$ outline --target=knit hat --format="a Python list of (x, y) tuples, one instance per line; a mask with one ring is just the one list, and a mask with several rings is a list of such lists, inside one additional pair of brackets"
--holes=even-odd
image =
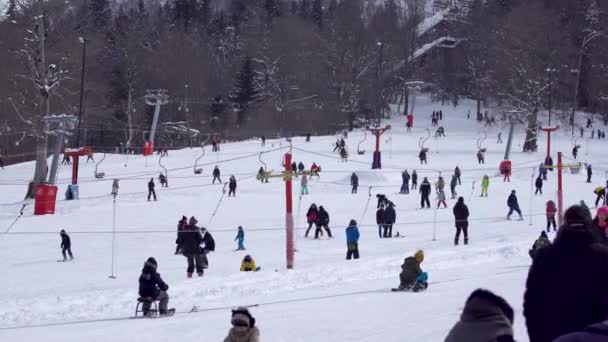
[(356, 226), (357, 224), (357, 222), (353, 219), (351, 219), (349, 225), (350, 226)]
[(232, 310), (232, 314), (231, 323), (234, 327), (246, 327), (250, 328), (254, 327), (255, 323), (255, 319), (249, 312), (247, 308), (243, 307), (240, 307), (235, 310)]
[(423, 262), (424, 258), (424, 252), (422, 250), (418, 250), (414, 255), (415, 259), (417, 259), (419, 263)]
[(158, 265), (156, 259), (152, 257), (149, 257), (144, 264), (144, 268), (146, 266), (152, 267), (155, 271), (156, 270)]
[(564, 219), (567, 226), (576, 229), (587, 229), (591, 227), (592, 221), (591, 214), (588, 209), (586, 209), (579, 205), (575, 205), (567, 209), (564, 215)]

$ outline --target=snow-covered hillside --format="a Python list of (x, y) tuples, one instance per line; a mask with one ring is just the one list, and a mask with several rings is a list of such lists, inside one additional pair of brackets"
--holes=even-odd
[[(544, 203), (556, 197), (556, 175), (550, 172), (543, 196), (531, 195), (531, 182), (544, 153), (522, 154), (523, 128), (516, 133), (512, 156), (514, 171), (511, 183), (503, 183), (496, 170), (503, 157), (505, 144), (496, 144), (496, 134), (502, 131), (506, 143), (507, 129), (501, 126), (488, 129), (486, 164), (479, 166), (475, 157), (477, 141), (486, 130), (465, 115), (475, 105), (467, 102), (455, 108), (417, 99), (415, 130), (407, 134), (402, 115), (389, 120), (393, 128), (382, 137), (383, 170), (370, 170), (374, 141), (368, 136), (361, 146), (367, 151), (363, 156), (355, 153), (364, 133), (351, 133), (347, 140), (351, 160), (343, 164), (332, 150), (336, 136), (315, 137), (307, 144), (302, 137), (293, 139), (293, 158), (309, 166), (314, 162), (322, 166), (321, 178), (310, 181), (310, 195), (298, 197), (299, 183), (294, 186), (297, 245), (295, 270), (285, 271), (284, 184), (278, 177), (263, 185), (254, 176), (260, 167), (259, 152), (269, 169), (279, 172), (282, 154), (289, 150), (286, 141), (269, 140), (263, 148), (258, 140), (222, 145), (219, 153), (208, 152), (202, 159), (204, 174), (194, 176), (192, 167), (201, 149), (171, 151), (163, 163), (169, 170), (169, 189), (157, 186), (158, 202), (146, 202), (146, 183), (161, 172), (157, 157), (109, 155), (98, 168), (107, 174), (103, 180), (93, 178), (94, 164), (81, 164), (80, 201), (58, 201), (55, 216), (32, 216), (33, 204), (26, 206), (23, 217), (18, 218), (22, 197), (34, 163), (17, 164), (0, 171), (0, 228), (0, 252), (4, 287), (0, 294), (0, 341), (130, 341), (222, 340), (230, 326), (230, 308), (249, 304), (265, 341), (441, 341), (458, 318), (467, 295), (478, 287), (488, 288), (505, 297), (515, 307), (516, 340), (527, 341), (522, 313), (522, 296), (529, 263), (528, 250), (544, 225)], [(471, 210), (470, 245), (455, 247), (452, 209), (420, 210), (418, 194), (398, 195), (403, 169), (414, 170), (434, 183), (441, 172), (448, 182), (456, 165), (463, 170), (463, 183), (457, 190)], [(137, 299), (137, 281), (143, 262), (152, 255), (159, 261), (159, 271), (169, 285), (170, 305), (178, 310), (176, 317), (159, 320), (131, 320)], [(217, 249), (210, 256), (210, 267), (202, 278), (186, 279), (186, 258), (174, 254), (177, 222), (182, 215), (193, 216), (215, 236)], [(595, 183), (586, 184), (584, 175), (565, 174), (565, 198), (568, 205), (584, 199), (591, 203), (593, 186), (605, 181), (605, 166), (596, 161), (608, 158), (604, 140), (581, 140), (580, 161), (595, 161)], [(388, 290), (398, 284), (401, 261), (421, 248), (427, 253), (422, 268), (430, 274), (430, 288), (424, 293), (392, 293)], [(385, 194), (397, 205), (397, 229), (405, 238), (379, 239), (375, 222), (375, 194)], [(324, 206), (330, 214), (334, 239), (305, 239), (306, 211), (312, 203)], [(426, 137), (432, 110), (443, 110), (447, 138), (430, 138), (425, 146), (430, 148), (429, 165), (418, 165), (419, 138)], [(351, 218), (359, 221), (361, 260), (346, 261), (345, 228)], [(222, 185), (212, 185), (210, 175), (214, 164), (221, 168), (223, 182), (233, 173), (239, 180), (236, 199), (222, 195)], [(120, 178), (121, 189), (116, 202), (116, 222), (115, 279), (111, 279), (112, 225), (113, 202), (110, 194), (112, 178)], [(506, 197), (515, 188), (525, 216), (525, 221), (506, 221)], [(74, 262), (60, 263), (60, 229), (70, 232), (75, 256)], [(240, 260), (248, 252), (263, 269), (256, 273), (239, 273)], [(570, 155), (572, 140), (563, 130), (554, 140), (553, 149)], [(245, 227), (247, 252), (234, 252), (237, 225)], [(479, 198), (480, 180), (485, 173), (491, 177), (489, 198)], [(61, 195), (69, 182), (71, 167), (62, 165), (59, 175)], [(352, 172), (359, 174), (360, 187), (357, 195), (350, 194), (349, 177)], [(540, 139), (540, 151), (545, 151), (544, 139)], [(197, 305), (200, 312), (189, 313)]]

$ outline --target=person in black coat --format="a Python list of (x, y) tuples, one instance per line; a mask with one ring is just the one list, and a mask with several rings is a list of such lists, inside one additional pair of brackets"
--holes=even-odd
[(426, 176), (420, 186), (419, 191), (421, 195), (421, 208), (425, 208), (425, 203), (427, 208), (430, 208), (430, 201), (429, 197), (431, 192), (431, 186)]
[(459, 197), (457, 202), (453, 209), (453, 213), (455, 218), (455, 222), (456, 232), (454, 240), (454, 244), (457, 245), (459, 244), (459, 239), (461, 232), (464, 234), (464, 244), (467, 245), (468, 243), (468, 227), (469, 223), (468, 222), (469, 212), (468, 208), (464, 202), (464, 197)]
[(379, 238), (383, 237), (382, 233), (384, 229), (385, 221), (385, 211), (383, 203), (379, 208), (376, 213), (376, 220), (378, 227), (378, 232)]
[(207, 254), (213, 251), (215, 251), (215, 241), (213, 237), (210, 232), (209, 233), (205, 227), (201, 227), (200, 231), (202, 238), (202, 242), (203, 246), (201, 250), (202, 250), (203, 267), (204, 269), (208, 268), (209, 262), (208, 264), (208, 259)]
[(71, 249), (71, 240), (69, 236), (64, 229), (60, 231), (61, 241), (61, 245), (63, 258), (63, 262), (67, 260), (66, 252), (67, 250), (70, 260), (74, 259), (73, 258), (73, 255)]
[(378, 194), (376, 195), (377, 199), (377, 208), (379, 208), (382, 206), (386, 207), (387, 206), (389, 201), (387, 197), (383, 194)]
[(392, 238), (392, 231), (393, 225), (396, 221), (396, 214), (393, 203), (389, 201), (388, 206), (385, 210), (384, 217), (385, 215), (385, 221), (383, 237), (386, 238)]
[[(333, 238), (332, 237), (331, 231), (329, 227), (330, 218), (328, 212), (324, 209), (323, 205), (319, 207), (318, 216), (318, 224), (317, 228), (318, 232), (322, 234), (322, 232), (321, 228), (324, 228), (327, 233), (329, 238)], [(318, 235), (316, 231), (315, 236), (315, 238), (318, 238)]]
[(291, 169), (294, 174), (296, 177), (297, 179), (297, 165), (295, 161), (291, 164)]
[(351, 194), (356, 194), (358, 189), (359, 184), (359, 180), (357, 175), (353, 172), (351, 176), (351, 184), (352, 188), (351, 190)]
[(508, 221), (510, 218), (513, 213), (513, 212), (517, 212), (519, 215), (519, 219), (523, 221), (523, 218), (518, 202), (516, 195), (516, 191), (514, 190), (513, 190), (508, 198), (507, 203), (509, 210), (507, 217)]
[(215, 182), (217, 179), (220, 184), (222, 183), (220, 176), (221, 174), (219, 167), (216, 165), (214, 169), (212, 174), (213, 176), (212, 184), (215, 184)]
[(542, 194), (543, 180), (541, 175), (539, 175), (535, 182), (535, 187), (536, 189), (534, 194), (537, 195), (539, 192), (541, 196)]
[(564, 217), (565, 223), (559, 230), (553, 245), (547, 246), (538, 252), (528, 273), (524, 298), (523, 311), (529, 336), (531, 342), (550, 342), (567, 333), (579, 331), (591, 324), (603, 321), (608, 317), (608, 264), (608, 249), (594, 242), (592, 232), (592, 223), (590, 211), (580, 206), (573, 206), (566, 211)]
[(183, 255), (187, 258), (187, 277), (191, 278), (196, 267), (196, 269), (198, 276), (203, 276), (204, 269), (203, 256), (202, 258), (203, 253), (201, 250), (200, 246), (203, 240), (199, 227), (197, 225), (197, 220), (193, 217), (191, 217), (188, 225), (181, 237), (179, 244), (181, 247)]
[(148, 183), (148, 193), (147, 200), (150, 201), (152, 194), (154, 198), (154, 201), (157, 201), (157, 197), (155, 191), (155, 185), (154, 180), (152, 177)]
[(181, 247), (180, 245), (182, 238), (181, 238), (188, 225), (188, 220), (186, 216), (182, 216), (182, 217), (178, 223), (177, 227), (177, 231), (176, 248), (175, 253), (176, 255), (181, 253)]
[(592, 166), (591, 164), (587, 164), (586, 166), (587, 178), (587, 183), (591, 183), (592, 173)]
[(151, 301), (159, 301), (159, 314), (164, 315), (168, 314), (168, 307), (169, 297), (166, 292), (169, 287), (163, 280), (157, 270), (157, 261), (151, 256), (144, 264), (139, 280), (139, 297), (147, 300), (143, 302), (143, 312), (145, 316), (150, 314)]
[(305, 167), (303, 163), (301, 162), (299, 162), (298, 167), (298, 171), (301, 173), (303, 173), (305, 169)]
[(418, 185), (417, 179), (418, 181), (418, 176), (415, 170), (414, 169), (411, 175), (412, 185), (411, 189), (414, 190), (416, 190)]

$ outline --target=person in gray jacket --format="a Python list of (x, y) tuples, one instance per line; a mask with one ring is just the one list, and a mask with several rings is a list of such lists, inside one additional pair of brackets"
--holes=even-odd
[(481, 289), (477, 289), (471, 294), (467, 300), (459, 321), (455, 325), (451, 330), (445, 340), (447, 342), (514, 342), (512, 325), (513, 327), (514, 315), (512, 307), (502, 298), (489, 291)]

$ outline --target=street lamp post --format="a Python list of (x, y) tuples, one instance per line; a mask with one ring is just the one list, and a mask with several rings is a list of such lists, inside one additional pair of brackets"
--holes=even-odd
[[(81, 141), (80, 138), (82, 121), (83, 122), (82, 118), (84, 110), (84, 89), (86, 61), (86, 49), (87, 39), (83, 37), (79, 37), (79, 40), (83, 47), (82, 52), (82, 62), (81, 73), (80, 96), (79, 111), (78, 120), (78, 124), (76, 144), (78, 149), (81, 145)], [(83, 141), (86, 145), (86, 128), (85, 126), (83, 136)]]
[(376, 99), (376, 110), (377, 112), (380, 116), (379, 121), (382, 117), (381, 106), (381, 92), (380, 81), (383, 56), (383, 43), (379, 41), (378, 40), (377, 45), (379, 49), (379, 53), (377, 70), (376, 81), (376, 92), (377, 90)]

